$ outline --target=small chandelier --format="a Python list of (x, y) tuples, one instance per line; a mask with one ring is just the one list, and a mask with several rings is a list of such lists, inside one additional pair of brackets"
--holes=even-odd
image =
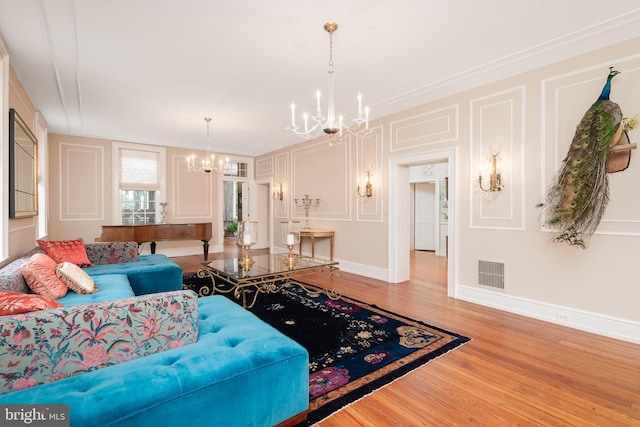
[(334, 96), (334, 75), (333, 52), (333, 34), (338, 28), (338, 23), (325, 23), (324, 28), (329, 34), (329, 66), (328, 70), (329, 78), (329, 87), (327, 113), (326, 117), (322, 115), (321, 104), (321, 93), (319, 89), (316, 92), (316, 112), (315, 116), (310, 117), (308, 113), (303, 114), (304, 127), (297, 126), (295, 115), (295, 104), (291, 103), (291, 124), (286, 128), (295, 134), (301, 136), (307, 140), (319, 136), (322, 132), (333, 137), (338, 142), (342, 140), (345, 131), (355, 136), (359, 136), (369, 132), (369, 107), (362, 108), (362, 95), (358, 94), (358, 116), (353, 120), (354, 126), (346, 128), (341, 115), (336, 119)]
[(210, 123), (212, 119), (209, 117), (205, 117), (204, 119), (206, 123), (206, 149), (207, 153), (204, 159), (200, 160), (196, 160), (195, 154), (191, 154), (191, 156), (187, 157), (187, 168), (188, 172), (204, 172), (206, 175), (212, 172), (218, 175), (223, 174), (228, 168), (229, 164), (229, 160), (227, 157), (224, 162), (220, 158), (218, 167), (214, 167), (215, 159), (215, 154), (209, 152), (210, 130)]

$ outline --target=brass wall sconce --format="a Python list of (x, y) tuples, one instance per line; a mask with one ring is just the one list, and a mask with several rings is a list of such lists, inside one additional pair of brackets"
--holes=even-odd
[(497, 167), (497, 160), (499, 153), (495, 153), (497, 154), (492, 154), (490, 158), (491, 170), (489, 178), (489, 184), (488, 188), (484, 188), (482, 184), (482, 171), (479, 172), (479, 176), (478, 180), (479, 186), (482, 191), (489, 192), (497, 192), (501, 191), (504, 187), (501, 174)]
[(273, 193), (273, 200), (282, 201), (284, 200), (283, 186), (281, 182), (280, 181), (276, 187), (276, 189)]
[(372, 192), (372, 185), (371, 180), (372, 172), (367, 170), (366, 175), (366, 180), (364, 190), (364, 194), (361, 193), (359, 181), (357, 184), (357, 192), (358, 196), (363, 198), (366, 197), (372, 197), (373, 193)]

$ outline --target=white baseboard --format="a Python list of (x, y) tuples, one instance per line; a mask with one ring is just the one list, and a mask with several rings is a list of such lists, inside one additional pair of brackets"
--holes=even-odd
[(343, 261), (339, 261), (340, 270), (346, 272), (363, 276), (370, 278), (384, 281), (388, 281), (388, 270), (383, 268), (379, 268), (368, 265)]
[(455, 285), (455, 295), (458, 299), (541, 320), (634, 343), (640, 344), (640, 323), (604, 315), (541, 302), (518, 297), (482, 288), (463, 285)]

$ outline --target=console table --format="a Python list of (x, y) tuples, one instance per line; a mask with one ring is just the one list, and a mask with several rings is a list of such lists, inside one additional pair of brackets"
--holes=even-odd
[(315, 238), (330, 238), (330, 260), (333, 261), (334, 247), (334, 242), (335, 232), (326, 230), (301, 230), (300, 233), (299, 254), (302, 255), (302, 246), (303, 238), (310, 238), (311, 242), (311, 257), (315, 259)]

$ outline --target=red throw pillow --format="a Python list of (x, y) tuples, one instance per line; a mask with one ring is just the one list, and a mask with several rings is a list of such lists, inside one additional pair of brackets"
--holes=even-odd
[(32, 291), (38, 294), (54, 299), (60, 298), (66, 295), (68, 288), (66, 284), (57, 276), (56, 271), (57, 264), (53, 259), (46, 255), (41, 253), (36, 253), (20, 268), (27, 284)]
[(66, 261), (77, 265), (81, 267), (92, 266), (92, 264), (88, 258), (84, 242), (82, 238), (79, 238), (74, 240), (54, 241), (50, 241), (38, 240), (37, 243), (46, 253), (50, 257), (58, 264)]
[(8, 315), (24, 313), (41, 310), (64, 307), (64, 306), (55, 300), (36, 294), (26, 294), (19, 292), (0, 291), (0, 315)]

